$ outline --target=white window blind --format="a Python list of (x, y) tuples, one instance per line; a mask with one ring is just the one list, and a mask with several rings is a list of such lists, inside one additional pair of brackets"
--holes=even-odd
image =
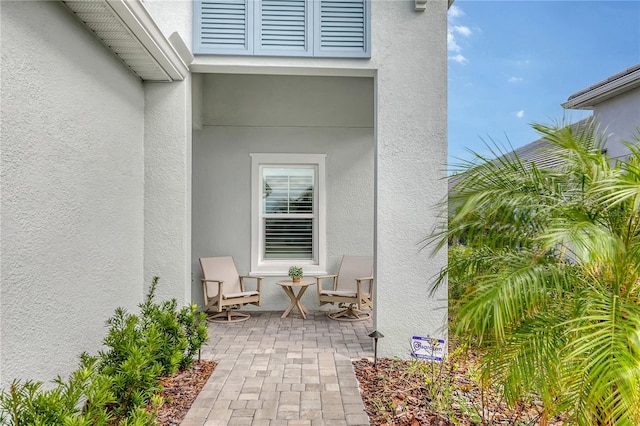
[(312, 260), (314, 256), (314, 240), (315, 218), (314, 211), (316, 166), (300, 167), (280, 167), (262, 166), (263, 196), (264, 258), (269, 259), (303, 259)]

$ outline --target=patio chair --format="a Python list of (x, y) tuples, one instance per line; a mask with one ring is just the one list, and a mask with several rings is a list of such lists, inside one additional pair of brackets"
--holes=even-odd
[[(373, 295), (373, 256), (343, 256), (338, 274), (317, 276), (317, 287), (320, 306), (327, 304), (338, 304), (340, 310), (327, 313), (330, 319), (343, 321), (362, 321), (371, 317), (371, 313), (363, 309), (372, 309)], [(330, 279), (332, 280), (332, 289), (328, 290), (323, 289), (322, 284)]]
[[(250, 304), (260, 306), (261, 296), (262, 277), (248, 276), (242, 276), (238, 274), (233, 258), (229, 257), (221, 257), (199, 258), (204, 278), (202, 280), (205, 306), (204, 310), (209, 314), (208, 321), (215, 322), (237, 322), (249, 319), (250, 314), (238, 311), (243, 305)], [(244, 280), (249, 278), (256, 279), (256, 290), (245, 291)]]

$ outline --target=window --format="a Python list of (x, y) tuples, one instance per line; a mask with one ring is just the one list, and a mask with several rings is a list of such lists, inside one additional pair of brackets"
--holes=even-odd
[(252, 254), (252, 273), (279, 275), (286, 275), (289, 267), (293, 265), (302, 266), (306, 275), (324, 273), (325, 269), (325, 158), (325, 154), (251, 154), (252, 168)]
[(265, 56), (295, 56), (370, 58), (370, 0), (195, 0), (194, 5), (194, 54), (248, 55)]

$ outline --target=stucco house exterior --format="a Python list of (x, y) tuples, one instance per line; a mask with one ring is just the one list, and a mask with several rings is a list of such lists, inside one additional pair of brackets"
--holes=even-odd
[[(570, 125), (578, 128), (588, 122), (593, 121), (597, 128), (606, 138), (606, 155), (613, 161), (623, 158), (630, 153), (625, 143), (637, 142), (636, 138), (640, 137), (640, 63), (570, 95), (566, 101), (562, 103), (563, 109), (572, 109), (593, 110), (592, 115)], [(545, 139), (538, 139), (513, 151), (524, 163), (535, 162), (538, 167), (545, 168), (553, 168), (560, 164), (560, 160), (554, 155), (552, 146)]]
[(607, 155), (612, 159), (622, 158), (628, 154), (628, 149), (623, 142), (634, 142), (640, 135), (640, 63), (626, 69), (569, 96), (567, 100), (561, 105), (566, 109), (572, 109), (593, 110), (593, 118), (600, 128), (607, 135)]
[[(588, 110), (594, 111), (592, 115), (570, 125), (577, 128), (592, 121), (606, 138), (606, 155), (612, 160), (624, 158), (629, 152), (626, 143), (635, 143), (640, 136), (640, 64), (636, 64), (588, 87), (572, 94), (560, 105), (567, 110), (575, 109)], [(559, 165), (561, 161), (553, 153), (553, 146), (544, 139), (538, 139), (518, 148), (513, 151), (523, 163), (534, 163), (540, 168), (551, 169)], [(453, 187), (460, 180), (459, 176), (454, 175), (449, 178), (449, 188)], [(453, 206), (449, 205), (451, 214)]]
[[(374, 327), (386, 336), (379, 342), (379, 355), (408, 357), (412, 335), (446, 338), (446, 287), (430, 298), (428, 282), (446, 263), (446, 252), (432, 258), (418, 244), (440, 220), (433, 206), (446, 195), (447, 120), (446, 35), (448, 0), (296, 0), (285, 2), (270, 0), (75, 0), (66, 1), (0, 1), (1, 67), (0, 389), (15, 379), (49, 380), (74, 370), (82, 350), (94, 353), (101, 348), (106, 319), (120, 306), (135, 311), (153, 276), (160, 276), (159, 298), (176, 298), (180, 304), (201, 303), (199, 257), (232, 255), (240, 272), (265, 275), (262, 310), (284, 310), (287, 296), (274, 284), (294, 261), (264, 262), (265, 231), (258, 207), (265, 185), (255, 170), (284, 169), (289, 176), (311, 172), (315, 192), (308, 251), (301, 261), (307, 275), (337, 271), (342, 254), (374, 255), (376, 284)], [(318, 306), (311, 290), (304, 305)]]

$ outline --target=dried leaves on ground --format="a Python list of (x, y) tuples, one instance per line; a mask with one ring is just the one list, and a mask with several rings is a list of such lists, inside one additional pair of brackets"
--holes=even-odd
[(162, 406), (158, 409), (157, 423), (161, 425), (172, 426), (180, 425), (197, 396), (200, 391), (204, 386), (217, 365), (217, 361), (197, 361), (189, 368), (181, 371), (170, 377), (161, 380), (161, 384), (163, 388), (161, 395), (165, 401)]
[[(357, 378), (360, 384), (361, 395), (372, 426), (430, 426), (473, 425), (540, 425), (541, 407), (535, 401), (510, 409), (497, 394), (481, 389), (474, 378), (473, 367), (474, 359), (468, 359), (463, 362), (432, 363), (419, 360), (404, 360), (383, 358), (378, 360), (375, 367), (371, 360), (361, 359), (353, 363)], [(190, 368), (162, 380), (164, 404), (158, 410), (158, 424), (168, 426), (179, 425), (217, 365), (216, 361), (198, 361)], [(561, 425), (564, 419), (549, 419), (547, 426)]]
[[(440, 426), (461, 425), (537, 425), (541, 423), (541, 406), (534, 401), (510, 409), (496, 393), (481, 389), (473, 378), (472, 362), (457, 362), (433, 363), (420, 360), (404, 360), (383, 358), (377, 360), (376, 368), (371, 360), (363, 359), (354, 362), (354, 368), (360, 385), (361, 393), (371, 425), (390, 426), (417, 426), (436, 425)], [(562, 424), (562, 419), (552, 419), (547, 422), (549, 426)]]

